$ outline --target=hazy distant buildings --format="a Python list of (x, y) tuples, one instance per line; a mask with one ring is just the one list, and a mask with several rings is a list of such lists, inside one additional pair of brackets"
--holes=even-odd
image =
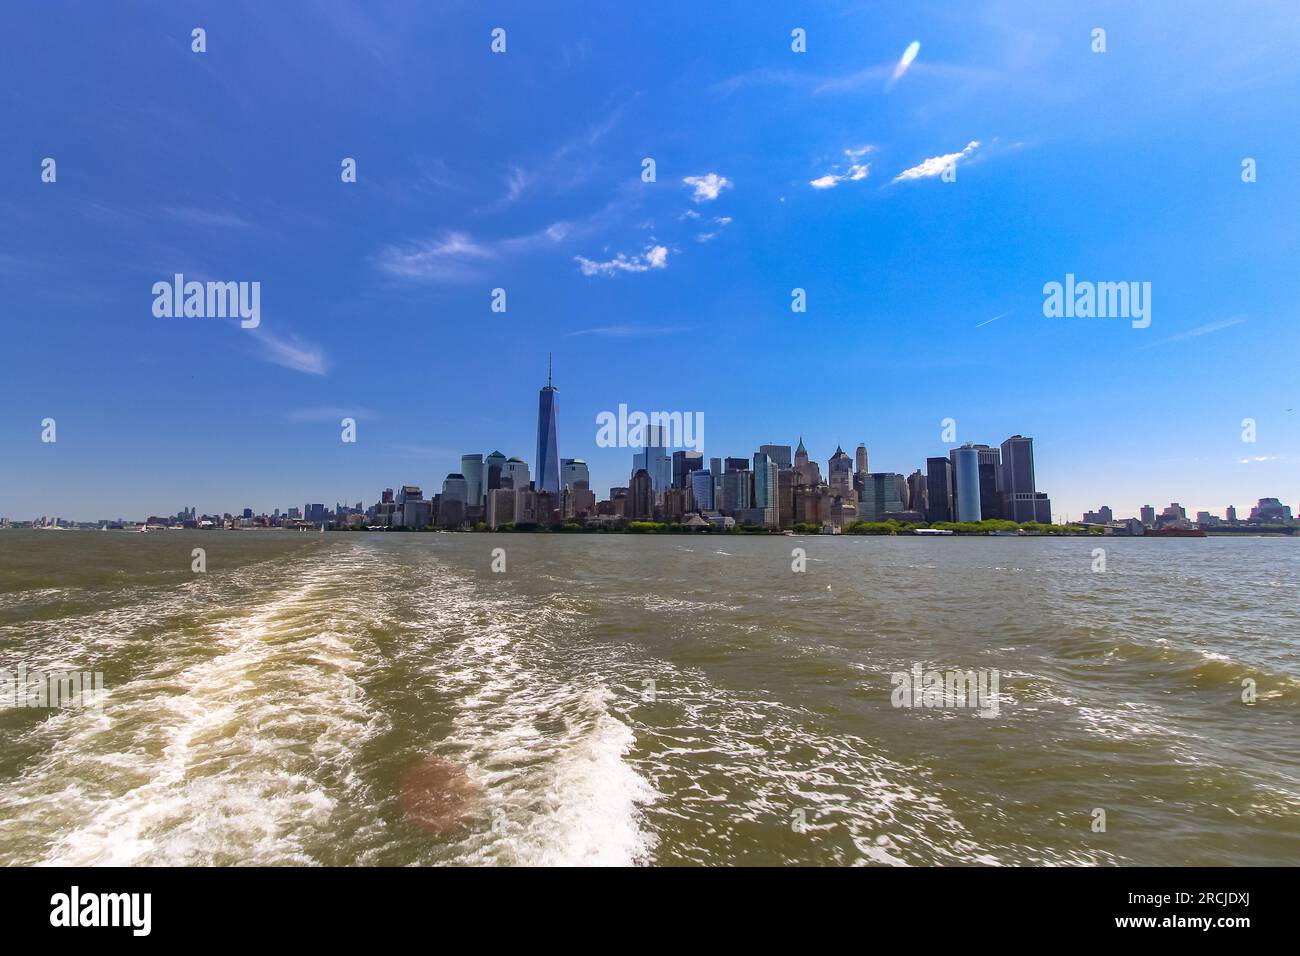
[(1235, 506), (1229, 505), (1225, 512), (1225, 521), (1228, 523), (1236, 523), (1238, 520), (1237, 512)]
[(1147, 528), (1154, 528), (1156, 525), (1156, 516), (1154, 508), (1149, 505), (1143, 505), (1140, 510), (1140, 520), (1143, 526)]
[(1277, 522), (1290, 522), (1292, 518), (1292, 512), (1290, 506), (1283, 505), (1278, 498), (1259, 498), (1256, 505), (1252, 508), (1248, 520), (1252, 522), (1268, 523)]

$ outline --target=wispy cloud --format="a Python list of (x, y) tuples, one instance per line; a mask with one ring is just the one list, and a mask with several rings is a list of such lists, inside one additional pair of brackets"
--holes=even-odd
[(683, 178), (683, 182), (694, 189), (692, 199), (697, 203), (716, 200), (723, 189), (732, 188), (732, 182), (725, 177), (714, 172), (710, 172), (703, 176), (688, 176)]
[(328, 362), (321, 347), (305, 341), (292, 332), (287, 339), (275, 336), (261, 326), (249, 330), (260, 346), (252, 351), (255, 357), (303, 373), (324, 376), (328, 369)]
[(1281, 455), (1260, 455), (1239, 459), (1239, 464), (1250, 464), (1270, 462), (1283, 461), (1287, 460), (1287, 456)]
[(938, 176), (951, 164), (974, 153), (982, 145), (977, 141), (972, 141), (959, 152), (937, 156), (926, 159), (917, 165), (905, 170), (894, 178), (894, 183)]
[(390, 246), (381, 251), (377, 259), (377, 265), (383, 271), (407, 279), (457, 281), (472, 278), (477, 272), (473, 264), (495, 257), (496, 253), (488, 246), (476, 241), (469, 234), (461, 232), (448, 232), (436, 239), (415, 241), (402, 246)]
[(869, 164), (858, 161), (864, 156), (873, 150), (874, 146), (866, 146), (855, 149), (845, 149), (844, 153), (849, 162), (847, 170), (841, 172), (843, 165), (835, 164), (830, 172), (809, 182), (814, 189), (828, 189), (833, 188), (845, 181), (860, 181), (867, 178), (870, 169)]
[(1173, 335), (1142, 346), (1140, 350), (1144, 350), (1217, 332), (1243, 323), (1248, 320), (1243, 316), (1236, 316), (1225, 320), (1208, 323), (1198, 326), (1184, 332)]
[(302, 423), (332, 421), (338, 421), (344, 418), (349, 417), (359, 420), (376, 418), (376, 413), (364, 407), (327, 406), (325, 407), (311, 407), (292, 410), (286, 414), (287, 420), (294, 423)]
[(165, 206), (162, 211), (171, 218), (184, 223), (206, 227), (227, 227), (240, 228), (251, 227), (251, 223), (236, 213), (217, 210), (212, 210), (189, 206)]
[(666, 269), (668, 251), (667, 247), (662, 245), (651, 245), (643, 253), (629, 257), (621, 252), (612, 259), (605, 261), (594, 261), (582, 256), (575, 257), (583, 274), (587, 276), (613, 276), (620, 272), (641, 273), (656, 269)]
[(887, 86), (887, 90), (891, 89), (907, 71), (919, 53), (920, 45), (919, 41), (913, 41), (905, 50), (894, 68)]
[(693, 330), (694, 326), (656, 326), (614, 325), (573, 331), (566, 333), (566, 337), (583, 336), (592, 336), (610, 338), (649, 337), (669, 335)]

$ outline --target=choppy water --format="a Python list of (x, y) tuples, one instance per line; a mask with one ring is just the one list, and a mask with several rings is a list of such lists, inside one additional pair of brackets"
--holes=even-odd
[[(109, 694), (102, 711), (0, 709), (0, 863), (149, 864), (1295, 864), (1300, 852), (1300, 541), (1285, 539), (942, 539), (400, 534), (0, 532), (0, 666), (103, 671)], [(1000, 714), (891, 707), (890, 674), (912, 667), (1001, 671)], [(191, 548), (206, 548), (208, 573), (191, 572)], [(794, 547), (807, 549), (807, 572), (790, 571)], [(1106, 547), (1108, 571), (1094, 574), (1092, 548)], [(1242, 679), (1257, 682), (1258, 702), (1242, 703)], [(490, 571), (495, 547), (506, 548), (506, 573)], [(1093, 809), (1106, 809), (1106, 832), (1093, 832)]]

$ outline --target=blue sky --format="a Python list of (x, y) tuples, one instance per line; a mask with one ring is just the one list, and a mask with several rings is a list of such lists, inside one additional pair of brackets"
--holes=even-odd
[[(760, 443), (805, 441), (816, 459), (866, 441), (873, 470), (909, 472), (945, 451), (940, 420), (956, 418), (958, 440), (996, 443), (1016, 432), (1035, 437), (1039, 482), (1060, 517), (1108, 503), (1121, 515), (1176, 499), (1192, 510), (1300, 497), (1300, 413), (1294, 372), (1300, 205), (1300, 17), (1289, 3), (566, 4), (562, 3), (71, 4), (22, 2), (0, 12), (0, 259), (5, 357), (0, 387), (0, 515), (94, 518), (376, 500), (381, 489), (414, 482), (434, 492), (467, 450), (533, 457), (537, 392), (554, 351), (561, 455), (588, 459), (598, 494), (626, 482), (632, 451), (596, 448), (596, 414), (619, 407), (704, 412), (707, 456), (751, 455)], [(230, 319), (153, 317), (151, 285), (179, 271), (192, 279), (261, 282), (261, 327), (246, 330)], [(1152, 283), (1152, 321), (1043, 317), (1043, 284), (1065, 278)], [(925, 174), (934, 158), (962, 152), (955, 183)], [(921, 51), (896, 83), (889, 79), (911, 41)], [(356, 444), (339, 441), (341, 416), (360, 420)], [(341, 158), (357, 159), (358, 182), (340, 182)], [(57, 159), (57, 183), (41, 183), (42, 158)], [(792, 288), (807, 289), (807, 313), (790, 311)], [(192, 28), (207, 29), (207, 53), (191, 52)], [(40, 442), (43, 418), (56, 418), (58, 442)], [(507, 313), (489, 310), (494, 287), (507, 289)], [(506, 29), (506, 53), (490, 52), (492, 28)], [(1256, 159), (1258, 182), (1241, 182), (1243, 158)], [(655, 158), (657, 182), (641, 182), (642, 158)], [(1242, 418), (1256, 419), (1257, 442), (1242, 442)], [(791, 51), (793, 28), (807, 31), (807, 53)], [(1106, 53), (1091, 52), (1093, 28), (1106, 29)]]

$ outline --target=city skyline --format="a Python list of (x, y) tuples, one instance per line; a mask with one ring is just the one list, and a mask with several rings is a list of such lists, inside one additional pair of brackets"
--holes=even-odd
[[(1167, 499), (1216, 514), (1272, 494), (1294, 503), (1300, 488), (1300, 438), (1288, 341), (1296, 298), (1294, 133), (1274, 115), (1300, 103), (1297, 21), (1210, 9), (1189, 21), (1167, 3), (1103, 10), (1107, 52), (1092, 51), (1093, 16), (1009, 2), (998, 16), (925, 1), (905, 10), (711, 11), (682, 35), (675, 22), (557, 9), (501, 13), (511, 39), (506, 54), (489, 51), (493, 13), (412, 9), (401, 32), (367, 10), (329, 8), (305, 23), (273, 9), (254, 30), (228, 10), (89, 11), (72, 23), (33, 14), (0, 73), (12, 92), (0, 234), (11, 316), (0, 431), (0, 513), (142, 515), (170, 501), (238, 509), (370, 494), (380, 475), (436, 487), (471, 447), (536, 455), (532, 420), (539, 353), (555, 350), (566, 391), (556, 415), (560, 456), (585, 458), (596, 488), (622, 483), (625, 457), (594, 444), (594, 416), (621, 405), (704, 411), (712, 449), (733, 452), (802, 436), (818, 452), (865, 442), (875, 463), (908, 472), (941, 450), (942, 421), (955, 418), (958, 444), (1020, 433), (1038, 438), (1039, 480), (1061, 516), (1109, 505), (1123, 515)], [(1070, 278), (1150, 284), (1149, 323), (1044, 315), (1044, 286)], [(259, 283), (259, 322), (155, 314), (153, 285), (179, 274), (199, 282)], [(189, 50), (196, 17), (208, 32), (206, 53)], [(290, 71), (276, 37), (300, 37)], [(341, 419), (356, 421), (356, 443), (339, 442)], [(807, 52), (790, 49), (793, 27), (807, 31)], [(57, 443), (40, 441), (45, 419), (57, 421)], [(57, 160), (57, 180), (41, 181), (44, 158)], [(468, 85), (483, 93), (472, 105), (453, 92)], [(794, 289), (806, 292), (806, 312), (791, 311)], [(1183, 28), (1156, 45), (1171, 15)], [(344, 159), (355, 160), (355, 182), (339, 177)], [(920, 51), (891, 79), (914, 40)], [(310, 108), (311, 129), (290, 119)]]
[[(1105, 505), (1076, 517), (1053, 513), (1044, 493), (1041, 507), (1013, 501), (1017, 498), (1033, 499), (1038, 491), (1032, 438), (1016, 433), (996, 446), (975, 442), (949, 443), (946, 456), (927, 456), (911, 478), (906, 467), (897, 472), (867, 471), (870, 447), (859, 442), (851, 459), (840, 443), (828, 458), (825, 480), (816, 466), (809, 482), (826, 484), (832, 495), (862, 493), (858, 478), (893, 479), (909, 486), (903, 497), (912, 496), (911, 510), (916, 510), (916, 491), (909, 490), (914, 476), (931, 500), (946, 485), (948, 505), (921, 509), (926, 521), (978, 521), (982, 518), (1064, 524), (1070, 521), (1145, 519), (1155, 498), (1129, 513)], [(531, 473), (527, 459), (497, 451), (461, 453), (458, 470), (447, 472), (442, 480), (396, 483), (384, 491), (375, 505), (401, 500), (408, 490), (416, 491), (425, 506), (434, 498), (423, 499), (423, 489), (455, 485), (466, 501), (485, 505), (490, 488), (501, 487), (502, 477), (557, 497), (562, 489), (571, 489), (570, 470), (592, 489), (588, 461), (576, 456), (560, 457), (552, 356), (548, 355), (546, 384), (540, 388), (536, 426), (537, 458), (550, 457), (552, 466)], [(779, 470), (790, 468), (793, 445), (765, 443), (748, 457), (712, 456), (703, 448), (687, 449), (668, 444), (670, 431), (660, 425), (646, 424), (639, 433), (633, 428), (630, 446), (618, 450), (632, 459), (627, 479), (607, 486), (608, 497), (626, 490), (640, 471), (646, 471), (652, 509), (662, 501), (665, 488), (695, 489), (683, 456), (692, 455), (697, 469), (714, 480), (707, 508), (699, 505), (700, 493), (693, 495), (698, 510), (713, 510), (713, 494), (723, 495), (722, 480), (726, 473), (752, 470), (747, 495), (757, 495), (748, 505), (761, 509), (762, 487), (770, 479), (758, 476), (760, 461), (771, 462), (771, 506), (775, 504), (775, 480)], [(320, 502), (267, 507), (244, 506), (208, 512), (191, 505), (173, 513), (147, 509), (147, 514), (85, 517), (50, 512), (27, 516), (0, 513), (0, 519), (23, 522), (54, 518), (79, 523), (128, 520), (134, 522), (171, 515), (206, 516), (281, 517), (315, 523), (330, 522), (341, 507), (353, 513), (367, 510), (364, 502), (373, 489), (357, 498), (355, 509), (346, 504), (354, 496), (336, 497), (333, 509)], [(801, 433), (792, 460), (797, 472), (803, 463), (821, 461), (808, 453)], [(1209, 509), (1185, 507), (1175, 497), (1163, 513), (1173, 510), (1222, 517)], [(1252, 507), (1246, 498), (1239, 509), (1233, 502), (1220, 509), (1230, 523), (1238, 512)], [(1262, 495), (1255, 499), (1257, 507), (1283, 499)], [(878, 511), (884, 493), (879, 487), (874, 491)], [(1005, 504), (989, 496), (1010, 495)], [(988, 474), (981, 470), (987, 460)]]

